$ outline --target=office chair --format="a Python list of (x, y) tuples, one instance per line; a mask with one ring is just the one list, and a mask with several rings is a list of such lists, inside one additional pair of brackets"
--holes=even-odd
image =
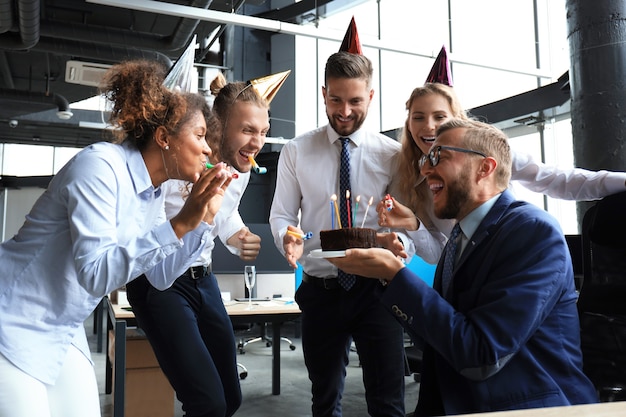
[(410, 376), (412, 375), (415, 382), (420, 382), (421, 378), (422, 360), (423, 352), (421, 348), (415, 344), (413, 340), (408, 333), (405, 332), (405, 376)]
[(246, 367), (242, 364), (238, 362), (237, 361), (237, 366), (241, 371), (239, 374), (239, 378), (242, 380), (246, 378), (248, 375), (248, 371)]
[[(260, 323), (260, 335), (246, 340), (241, 339), (238, 345), (239, 353), (241, 354), (245, 354), (245, 346), (246, 346), (252, 343), (261, 342), (265, 342), (267, 348), (272, 346), (272, 337), (266, 334), (267, 330), (267, 323)], [(296, 347), (291, 340), (285, 337), (281, 337), (280, 340), (289, 344), (289, 349), (293, 351)], [(251, 325), (250, 329), (254, 327)]]
[(601, 401), (617, 401), (626, 400), (626, 191), (605, 198), (594, 205), (584, 215), (582, 228), (583, 266), (583, 281), (577, 305), (580, 317), (581, 333), (581, 346), (583, 354), (583, 370), (595, 386)]

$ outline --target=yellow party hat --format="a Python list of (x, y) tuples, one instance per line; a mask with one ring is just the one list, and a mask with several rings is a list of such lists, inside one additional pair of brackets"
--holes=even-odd
[(288, 76), (291, 72), (291, 70), (286, 71), (277, 73), (253, 79), (247, 82), (256, 90), (258, 94), (262, 97), (269, 103), (270, 103), (281, 87)]

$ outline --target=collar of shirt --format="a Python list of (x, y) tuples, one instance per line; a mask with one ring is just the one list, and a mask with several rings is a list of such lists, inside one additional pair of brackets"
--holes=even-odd
[(358, 147), (361, 143), (363, 139), (363, 131), (364, 130), (360, 129), (347, 136), (341, 136), (334, 130), (329, 123), (327, 126), (327, 136), (330, 143), (332, 144), (336, 142), (343, 137), (349, 137), (351, 141)]
[(472, 211), (465, 217), (459, 221), (462, 232), (461, 237), (461, 250), (457, 253), (461, 253), (464, 249), (469, 239), (475, 232), (484, 218), (491, 209), (501, 194), (496, 195)]
[(122, 142), (122, 144), (126, 157), (129, 173), (131, 177), (136, 194), (140, 195), (154, 192), (155, 197), (159, 197), (161, 192), (160, 187), (154, 187), (141, 152), (132, 144), (128, 141)]

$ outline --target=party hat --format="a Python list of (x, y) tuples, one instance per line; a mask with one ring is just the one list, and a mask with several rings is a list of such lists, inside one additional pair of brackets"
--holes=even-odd
[(360, 42), (354, 17), (352, 17), (350, 24), (344, 36), (339, 52), (347, 52), (359, 55), (362, 55), (362, 48)]
[(277, 73), (253, 79), (247, 82), (256, 90), (259, 95), (267, 101), (267, 103), (270, 103), (281, 87), (286, 79), (290, 75), (291, 70), (286, 71)]
[(444, 84), (451, 87), (453, 86), (453, 82), (451, 74), (451, 70), (445, 46), (442, 47), (425, 82), (427, 83), (437, 83)]
[(169, 71), (163, 83), (170, 90), (196, 93), (198, 92), (197, 79), (197, 73), (194, 68), (194, 64), (196, 40), (196, 34), (193, 38), (185, 50)]

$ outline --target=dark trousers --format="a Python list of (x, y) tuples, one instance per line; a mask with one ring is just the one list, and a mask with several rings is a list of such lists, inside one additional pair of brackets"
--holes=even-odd
[(145, 333), (154, 351), (162, 370), (169, 380), (182, 404), (185, 415), (189, 417), (210, 416), (221, 417), (233, 415), (241, 404), (242, 398), (236, 362), (236, 345), (232, 325), (224, 307), (216, 279), (211, 272), (198, 279), (193, 279), (187, 275), (180, 276), (170, 289), (160, 291), (151, 286), (144, 275), (127, 285), (128, 299), (132, 307), (139, 326)]
[(404, 354), (403, 331), (399, 323), (381, 304), (375, 292), (380, 283), (375, 279), (357, 278), (357, 282), (349, 292), (340, 288), (326, 289), (303, 281), (296, 294), (296, 300), (302, 312), (302, 344), (305, 361), (312, 384), (312, 415), (316, 417), (327, 416), (338, 417), (342, 415), (341, 401), (345, 380), (351, 341), (354, 340), (362, 368), (368, 412), (371, 416), (404, 417)]

